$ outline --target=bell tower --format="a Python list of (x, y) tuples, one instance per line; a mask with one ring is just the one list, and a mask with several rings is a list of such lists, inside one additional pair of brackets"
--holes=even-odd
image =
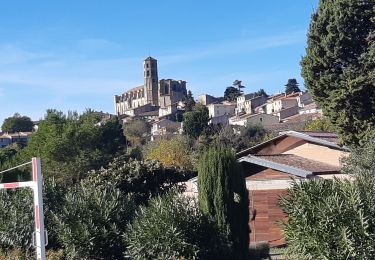
[(157, 64), (157, 60), (151, 57), (149, 57), (144, 60), (144, 82), (145, 94), (147, 103), (151, 103), (156, 106), (158, 105), (158, 77)]

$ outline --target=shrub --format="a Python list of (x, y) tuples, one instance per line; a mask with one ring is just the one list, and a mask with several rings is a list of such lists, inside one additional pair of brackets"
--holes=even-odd
[(142, 204), (147, 203), (148, 199), (154, 196), (162, 194), (177, 186), (181, 182), (185, 181), (195, 176), (196, 172), (184, 170), (176, 167), (165, 167), (160, 163), (156, 161), (142, 161), (132, 160), (128, 161), (127, 157), (121, 156), (114, 159), (107, 168), (103, 168), (99, 170), (90, 172), (90, 178), (96, 179), (97, 183), (113, 186), (118, 188), (122, 191), (120, 192), (133, 194), (136, 204)]
[(284, 224), (285, 235), (289, 245), (287, 253), (301, 259), (375, 259), (375, 151), (375, 140), (370, 140), (365, 146), (354, 150), (349, 158), (345, 160), (343, 172), (351, 176), (353, 180), (311, 180), (301, 183), (294, 183), (289, 190), (289, 195), (281, 200), (281, 205), (288, 217), (288, 223)]
[(91, 179), (83, 181), (79, 184), (68, 189), (60, 210), (54, 216), (55, 227), (58, 239), (62, 245), (68, 258), (73, 259), (121, 259), (125, 249), (121, 240), (121, 236), (127, 224), (131, 219), (135, 208), (131, 197), (124, 195), (120, 190), (113, 186), (109, 185), (102, 185), (94, 180)]
[(288, 197), (282, 199), (281, 204), (285, 212), (288, 216), (288, 223), (285, 225), (284, 232), (289, 245), (287, 252), (291, 255), (298, 256), (298, 259), (373, 259), (375, 256), (375, 239), (373, 220), (375, 215), (368, 215), (365, 209), (367, 201), (367, 196), (374, 196), (374, 191), (369, 190), (365, 198), (357, 188), (358, 182), (343, 181), (337, 180), (312, 180), (298, 184), (296, 183), (290, 188)]
[(175, 190), (161, 197), (152, 198), (148, 207), (142, 206), (137, 212), (134, 222), (128, 226), (127, 234), (125, 233), (124, 240), (127, 245), (127, 256), (133, 259), (228, 259), (228, 242), (208, 220), (200, 211), (195, 200), (176, 193)]
[(146, 149), (145, 158), (151, 160), (156, 160), (160, 162), (164, 165), (168, 167), (175, 166), (181, 167), (187, 169), (193, 169), (192, 152), (190, 141), (187, 137), (181, 136), (177, 136), (167, 139), (160, 139), (150, 143)]
[(15, 248), (26, 250), (31, 249), (32, 234), (34, 230), (33, 200), (31, 189), (21, 189), (19, 190), (4, 190), (0, 191), (0, 244), (1, 248), (8, 250)]

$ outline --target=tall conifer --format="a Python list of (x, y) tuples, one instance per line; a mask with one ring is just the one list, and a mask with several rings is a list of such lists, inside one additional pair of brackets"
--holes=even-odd
[(248, 251), (249, 239), (249, 229), (248, 222), (249, 218), (248, 203), (248, 193), (243, 175), (240, 166), (231, 150), (219, 147), (213, 147), (203, 152), (200, 157), (198, 175), (199, 204), (202, 210), (213, 221), (225, 232), (233, 243), (233, 248), (236, 259), (244, 259)]
[(305, 85), (325, 114), (335, 126), (344, 144), (358, 144), (375, 125), (375, 64), (374, 60), (375, 20), (375, 0), (320, 0), (318, 10), (312, 15), (307, 42), (306, 55), (302, 60), (302, 75), (305, 81)]

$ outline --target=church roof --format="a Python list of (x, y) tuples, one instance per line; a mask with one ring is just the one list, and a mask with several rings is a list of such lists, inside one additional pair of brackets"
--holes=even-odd
[(145, 89), (144, 88), (144, 85), (140, 85), (142, 86), (138, 86), (130, 89), (125, 92), (124, 95), (126, 93), (135, 92), (141, 90)]

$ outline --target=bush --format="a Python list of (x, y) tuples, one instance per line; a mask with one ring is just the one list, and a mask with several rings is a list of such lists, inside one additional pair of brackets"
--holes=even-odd
[(167, 139), (160, 139), (150, 143), (146, 149), (145, 154), (145, 158), (151, 160), (156, 160), (160, 162), (164, 165), (168, 167), (175, 166), (184, 168), (186, 169), (194, 169), (192, 152), (190, 140), (186, 137), (182, 136), (177, 136)]
[(62, 245), (68, 258), (73, 259), (121, 259), (125, 249), (122, 243), (121, 236), (125, 229), (126, 225), (131, 219), (135, 208), (131, 197), (124, 195), (120, 190), (113, 186), (109, 185), (102, 185), (91, 179), (83, 181), (79, 184), (68, 189), (60, 209), (54, 216), (55, 227), (58, 239)]
[(18, 190), (4, 190), (0, 191), (0, 246), (7, 251), (16, 248), (26, 250), (31, 249), (32, 234), (34, 230), (33, 200), (31, 189), (22, 189)]
[(353, 180), (309, 180), (308, 182), (296, 183), (289, 189), (289, 195), (281, 200), (281, 205), (288, 217), (288, 223), (284, 224), (285, 235), (289, 245), (287, 253), (301, 259), (375, 259), (375, 253), (375, 143), (373, 138), (363, 147), (354, 150), (351, 156), (345, 160), (343, 172), (351, 176)]
[(367, 190), (368, 194), (362, 194), (358, 188), (359, 182), (342, 181), (337, 180), (312, 180), (298, 184), (294, 183), (293, 187), (289, 191), (289, 196), (281, 200), (281, 204), (285, 212), (288, 216), (288, 222), (285, 226), (284, 230), (286, 239), (289, 245), (287, 253), (291, 255), (298, 256), (298, 259), (374, 259), (375, 255), (375, 242), (374, 225), (373, 220), (375, 215), (368, 213), (374, 213), (366, 210), (367, 206), (368, 198), (375, 195), (375, 186), (372, 184), (372, 190)]
[(176, 193), (176, 191), (172, 191), (164, 196), (151, 199), (148, 207), (141, 207), (137, 212), (134, 222), (128, 226), (127, 234), (125, 233), (124, 240), (127, 245), (127, 256), (133, 259), (228, 259), (228, 242), (207, 219), (200, 211), (195, 200)]
[(176, 167), (165, 167), (160, 163), (156, 161), (146, 161), (128, 160), (126, 156), (121, 156), (114, 159), (107, 168), (91, 172), (89, 178), (97, 179), (96, 181), (102, 184), (117, 187), (124, 193), (133, 194), (136, 204), (145, 204), (150, 198), (164, 193), (168, 191), (172, 188), (178, 186), (178, 183), (183, 182), (195, 176), (196, 172), (184, 170)]

